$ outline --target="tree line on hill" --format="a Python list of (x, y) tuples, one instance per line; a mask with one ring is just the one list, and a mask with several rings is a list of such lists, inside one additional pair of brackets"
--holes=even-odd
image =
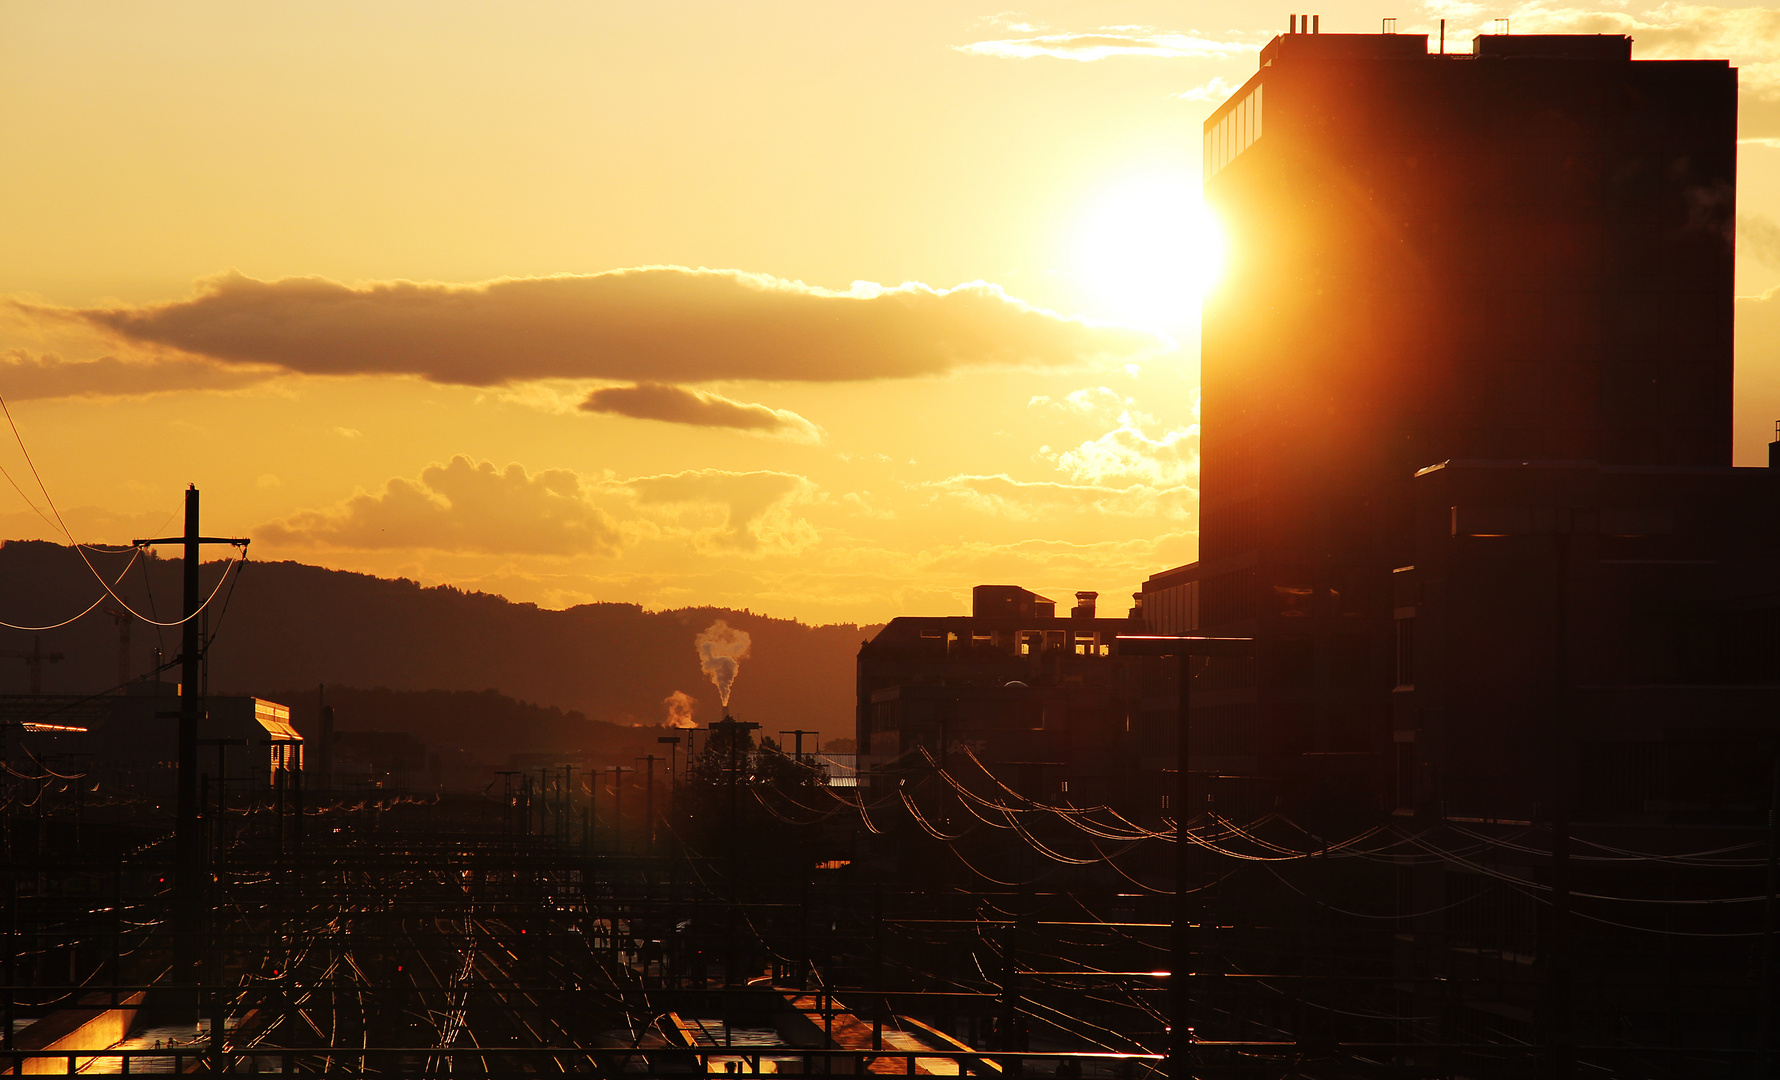
[[(854, 654), (876, 629), (845, 624), (818, 626), (710, 606), (651, 612), (631, 603), (595, 603), (554, 611), (492, 595), (289, 562), (248, 563), (226, 581), (222, 561), (202, 565), (203, 592), (222, 585), (205, 618), (213, 638), (206, 681), (212, 693), (233, 692), (286, 700), (305, 721), (318, 685), (336, 685), (340, 726), (409, 730), (424, 741), (523, 752), (605, 748), (624, 753), (653, 743), (676, 691), (690, 699), (693, 721), (703, 725), (724, 716), (714, 688), (702, 671), (693, 639), (719, 618), (749, 634), (753, 644), (736, 680), (732, 710), (768, 730), (800, 728), (820, 731), (823, 742), (854, 733)], [(61, 655), (37, 664), (45, 693), (100, 693), (174, 661), (181, 631), (137, 619), (103, 590), (73, 548), (35, 541), (0, 543), (0, 620), (27, 625), (60, 622), (100, 598), (95, 611), (67, 626), (35, 633), (0, 628), (0, 693), (27, 693), (33, 667), (18, 654)], [(133, 612), (164, 623), (179, 618), (182, 560), (90, 552), (91, 562)]]

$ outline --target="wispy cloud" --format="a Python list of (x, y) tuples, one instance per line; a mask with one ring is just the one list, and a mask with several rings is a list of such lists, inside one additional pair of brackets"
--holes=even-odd
[(1006, 474), (982, 475), (961, 474), (923, 485), (928, 489), (965, 508), (1015, 521), (1048, 521), (1068, 512), (1129, 517), (1159, 517), (1180, 521), (1192, 518), (1195, 501), (1190, 487), (1160, 488), (1142, 484), (1113, 485), (1014, 480)]
[(1043, 57), (1086, 62), (1121, 56), (1137, 56), (1222, 59), (1257, 51), (1260, 46), (1246, 42), (1217, 40), (1192, 33), (1167, 32), (1139, 26), (1109, 26), (1086, 32), (1027, 33), (1023, 36), (986, 40), (955, 46), (956, 50), (970, 54), (1005, 59), (1027, 59)]
[(609, 485), (632, 494), (638, 506), (667, 512), (680, 533), (702, 551), (718, 553), (730, 552), (749, 555), (794, 554), (819, 540), (815, 528), (792, 512), (792, 508), (813, 498), (817, 486), (802, 475), (768, 471), (738, 472), (715, 469), (705, 469), (637, 478)]
[(1043, 450), (1040, 454), (1074, 479), (1099, 484), (1141, 484), (1163, 489), (1183, 489), (1196, 482), (1198, 473), (1198, 429), (1196, 425), (1164, 431), (1154, 436), (1146, 433), (1144, 419), (1127, 413), (1116, 429), (1064, 451)]
[(33, 353), (17, 348), (0, 352), (0, 393), (11, 399), (136, 396), (187, 390), (234, 390), (269, 380), (281, 374), (275, 367), (224, 367), (199, 361), (151, 358), (127, 360), (109, 356), (88, 360), (68, 360), (55, 353)]
[(591, 392), (579, 407), (584, 411), (698, 426), (726, 428), (785, 437), (805, 442), (821, 442), (823, 430), (797, 413), (753, 403), (739, 402), (715, 393), (653, 383), (641, 383), (636, 385), (604, 388)]
[(819, 540), (817, 529), (792, 511), (799, 505), (818, 501), (818, 487), (804, 476), (779, 472), (706, 469), (622, 479), (555, 468), (531, 472), (517, 463), (505, 467), (459, 455), (444, 463), (431, 463), (416, 477), (393, 477), (377, 492), (360, 491), (333, 507), (303, 510), (261, 526), (254, 535), (265, 542), (301, 547), (369, 551), (401, 550), (560, 559), (617, 556), (630, 549), (668, 546), (722, 557), (796, 554)]
[(1222, 101), (1230, 96), (1241, 84), (1228, 81), (1221, 76), (1215, 76), (1205, 83), (1174, 95), (1180, 99), (1203, 102)]
[(1759, 214), (1738, 214), (1736, 228), (1738, 246), (1758, 262), (1771, 269), (1780, 270), (1780, 224), (1773, 219)]
[(1077, 482), (1105, 486), (1137, 486), (1164, 491), (1187, 491), (1197, 483), (1199, 430), (1198, 423), (1168, 428), (1137, 408), (1134, 400), (1106, 386), (1080, 388), (1059, 399), (1041, 396), (1030, 399), (1029, 406), (1044, 406), (1101, 418), (1115, 426), (1098, 436), (1062, 450), (1041, 446), (1038, 456)]

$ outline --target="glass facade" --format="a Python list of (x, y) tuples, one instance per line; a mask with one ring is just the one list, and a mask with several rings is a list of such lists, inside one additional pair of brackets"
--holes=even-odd
[(1210, 179), (1262, 136), (1263, 127), (1263, 85), (1257, 83), (1251, 91), (1229, 107), (1217, 121), (1209, 125), (1204, 134), (1203, 173), (1205, 179)]

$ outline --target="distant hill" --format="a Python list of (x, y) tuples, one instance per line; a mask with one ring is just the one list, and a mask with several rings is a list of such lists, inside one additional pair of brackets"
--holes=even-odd
[[(693, 638), (718, 618), (752, 635), (752, 656), (742, 664), (731, 705), (737, 716), (775, 729), (819, 729), (824, 739), (853, 734), (854, 654), (875, 629), (845, 625), (817, 626), (707, 606), (651, 613), (633, 604), (588, 604), (554, 612), (502, 597), (287, 562), (249, 563), (236, 584), (225, 585), (209, 615), (216, 638), (208, 677), (211, 691), (286, 695), (325, 683), (403, 691), (495, 691), (561, 714), (512, 728), (514, 750), (539, 749), (536, 738), (562, 739), (563, 750), (596, 740), (574, 740), (574, 724), (657, 725), (667, 714), (662, 700), (676, 690), (694, 697), (700, 725), (722, 717), (714, 689), (700, 669)], [(99, 692), (119, 682), (120, 621), (104, 612), (118, 606), (108, 599), (91, 614), (69, 626), (36, 634), (0, 628), (0, 693), (22, 693), (28, 689), (28, 664), (5, 653), (29, 653), (38, 638), (45, 653), (63, 653), (63, 661), (42, 665), (45, 692)], [(102, 594), (73, 549), (43, 542), (15, 541), (0, 545), (0, 621), (36, 625), (66, 619)], [(182, 571), (180, 559), (143, 558), (115, 588), (138, 612), (177, 619)], [(133, 677), (152, 668), (157, 645), (170, 660), (179, 648), (179, 628), (161, 629), (130, 619), (127, 669)], [(111, 577), (123, 571), (129, 555), (89, 555)], [(223, 563), (203, 565), (205, 593), (217, 582)], [(496, 708), (482, 710), (485, 724), (505, 724)], [(342, 726), (366, 727), (342, 715)]]

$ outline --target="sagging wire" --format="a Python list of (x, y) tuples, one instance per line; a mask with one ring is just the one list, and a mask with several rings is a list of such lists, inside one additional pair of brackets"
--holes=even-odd
[(1357, 918), (1379, 920), (1398, 920), (1418, 918), (1447, 911), (1477, 900), (1484, 894), (1478, 893), (1438, 907), (1416, 912), (1388, 915), (1377, 915), (1353, 911), (1330, 904), (1312, 895), (1291, 882), (1269, 865), (1264, 869), (1287, 888), (1322, 908), (1344, 915)]
[[(1104, 805), (1092, 808), (1061, 807), (1037, 802), (1007, 786), (978, 758), (973, 750), (967, 746), (962, 748), (968, 759), (986, 776), (1004, 791), (1025, 803), (1035, 812), (1048, 812), (1069, 819), (1079, 827), (1085, 827), (1082, 822), (1087, 814), (1105, 812), (1130, 829), (1128, 833), (1108, 833), (1102, 838), (1119, 840), (1139, 838), (1151, 838), (1173, 841), (1173, 832), (1149, 829), (1125, 817), (1112, 807)], [(946, 778), (956, 784), (948, 773)]]
[(785, 815), (774, 808), (767, 802), (758, 785), (748, 785), (749, 793), (769, 815), (780, 821), (796, 826), (809, 826), (826, 819), (840, 812), (840, 810), (818, 812), (817, 817), (807, 820), (801, 820)]
[[(86, 551), (90, 546), (95, 550), (102, 550), (91, 545), (84, 545), (75, 539), (49, 493), (24, 442), (9, 408), (6, 404), (3, 395), (0, 395), (0, 414), (3, 414), (40, 490), (60, 532), (66, 537), (89, 571), (101, 585), (107, 595), (131, 614), (146, 622), (154, 622), (135, 611), (121, 596), (115, 592), (112, 586), (87, 557)], [(209, 599), (198, 609), (176, 623), (154, 623), (158, 626), (171, 626), (180, 625), (194, 617), (208, 605)], [(23, 497), (23, 492), (7, 473), (7, 478)], [(26, 501), (36, 510), (35, 504), (27, 497)], [(126, 549), (120, 547), (112, 550), (121, 551)], [(226, 578), (228, 572), (226, 567), (223, 575)], [(215, 593), (214, 589), (211, 596), (213, 600)]]
[[(1710, 906), (1764, 902), (1770, 898), (1765, 895), (1736, 897), (1673, 899), (1616, 896), (1569, 890), (1568, 896), (1613, 902), (1659, 905)], [(1483, 875), (1498, 879), (1516, 888), (1533, 889), (1545, 894), (1551, 892), (1551, 886), (1520, 878), (1470, 860), (1448, 855), (1438, 849), (1426, 848), (1456, 864)]]
[[(40, 626), (28, 626), (0, 620), (0, 627), (27, 632), (36, 632), (54, 630), (72, 624), (89, 614), (107, 599), (110, 591), (106, 590), (90, 604), (76, 615), (62, 621)], [(141, 556), (141, 549), (136, 549), (132, 552), (130, 560), (112, 584), (117, 586)]]
[[(961, 748), (968, 759), (1000, 789), (1027, 805), (1023, 807), (1011, 807), (983, 797), (968, 788), (935, 761), (924, 746), (919, 748), (942, 778), (962, 795), (998, 812), (1006, 814), (1021, 813), (1049, 813), (1068, 821), (1076, 827), (1105, 839), (1120, 841), (1139, 839), (1173, 840), (1171, 833), (1148, 829), (1131, 821), (1108, 806), (1081, 808), (1041, 803), (1007, 786), (966, 746)], [(1086, 815), (1103, 812), (1109, 814), (1130, 828), (1127, 832), (1108, 831), (1108, 827), (1092, 821)]]
[[(1107, 856), (1100, 850), (1099, 845), (1090, 840), (1091, 846), (1104, 857), (1103, 861), (1128, 882), (1150, 893), (1158, 895), (1177, 895), (1178, 890), (1172, 889), (1165, 890), (1147, 883), (1133, 876), (1117, 863), (1115, 856)], [(1189, 892), (1201, 891), (1198, 889), (1190, 889)]]
[(929, 836), (948, 843), (962, 839), (974, 831), (974, 827), (957, 834), (947, 834), (931, 823), (914, 802), (906, 786), (899, 786), (897, 790), (904, 806), (912, 818)]
[(1062, 865), (1053, 865), (1047, 870), (1025, 881), (1008, 881), (997, 878), (971, 863), (959, 849), (956, 844), (946, 843), (947, 850), (969, 871), (981, 880), (1007, 888), (1024, 888), (1033, 886), (1061, 872)]
[[(1060, 1017), (1072, 1024), (1077, 1024), (1118, 1040), (1123, 1040), (1130, 1046), (1143, 1046), (1125, 1036), (1067, 1013), (1022, 994), (1017, 1011), (1029, 1017), (1066, 1030), (1070, 1030), (1055, 1019), (1048, 1018), (1024, 1006), (1030, 1006), (1041, 1009), (1055, 1017)], [(993, 940), (978, 933), (979, 938), (988, 954), (1002, 961), (1002, 967), (1017, 977), (1020, 973), (1009, 949), (997, 947)], [(1104, 1050), (1115, 1053), (1124, 1052), (1077, 1029), (1071, 1033)], [(999, 980), (989, 980), (992, 985), (1000, 985)]]
[[(1668, 862), (1683, 865), (1725, 869), (1766, 865), (1766, 859), (1709, 859), (1705, 856), (1760, 847), (1763, 842), (1751, 842), (1698, 852), (1674, 855), (1665, 855), (1618, 848), (1573, 836), (1572, 842), (1615, 853), (1610, 856), (1594, 856), (1573, 854), (1569, 857), (1577, 861), (1610, 862)], [(1458, 833), (1495, 845), (1534, 855), (1547, 854), (1542, 849), (1508, 843), (1449, 822), (1447, 827)]]

